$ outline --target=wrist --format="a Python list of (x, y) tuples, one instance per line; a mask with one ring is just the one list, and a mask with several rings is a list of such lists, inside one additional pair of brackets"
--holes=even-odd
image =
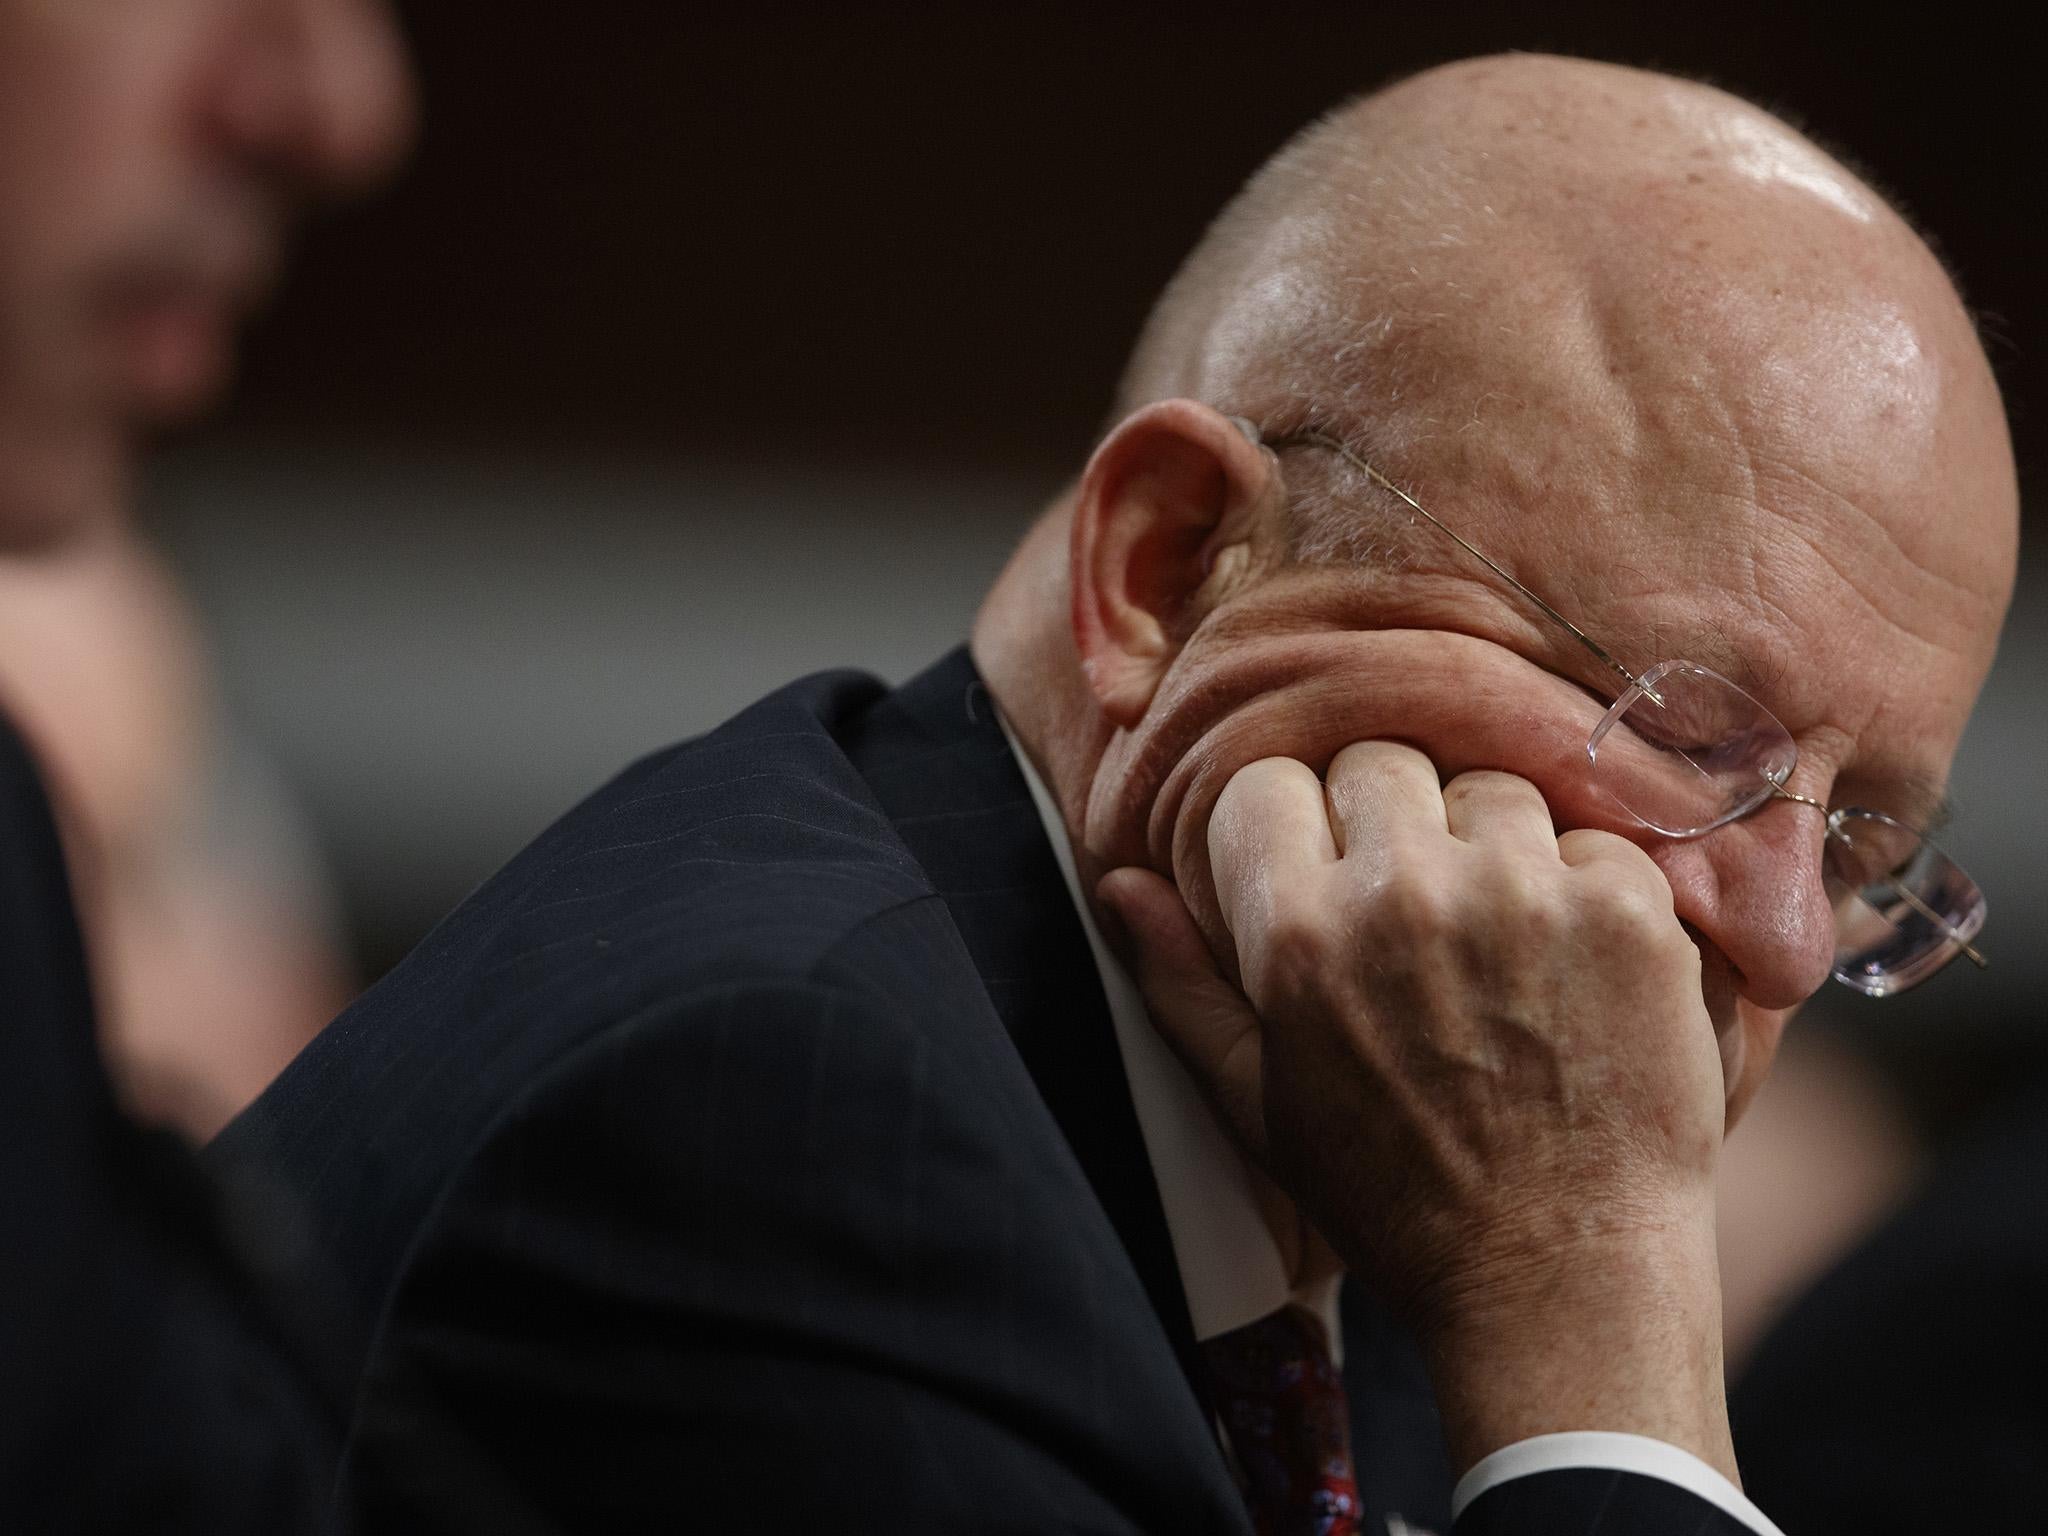
[(1536, 1251), (1492, 1255), (1463, 1274), (1454, 1299), (1436, 1309), (1419, 1330), (1455, 1469), (1461, 1473), (1489, 1453), (1537, 1435), (1587, 1429), (1636, 1434), (1681, 1447), (1734, 1481), (1737, 1475), (1727, 1423), (1721, 1345), (1721, 1309), (1711, 1215), (1707, 1219), (1583, 1236)]

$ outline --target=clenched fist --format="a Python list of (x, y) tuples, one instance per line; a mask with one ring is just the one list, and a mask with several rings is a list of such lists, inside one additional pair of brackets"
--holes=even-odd
[[(1301, 762), (1269, 758), (1240, 770), (1217, 801), (1207, 840), (1231, 952), (1212, 955), (1170, 883), (1144, 870), (1113, 871), (1096, 894), (1117, 919), (1152, 1014), (1241, 1140), (1345, 1259), (1410, 1320), (1430, 1354), (1454, 1447), (1469, 1460), (1507, 1439), (1558, 1428), (1631, 1429), (1679, 1442), (1731, 1470), (1720, 1403), (1712, 1180), (1724, 1119), (1720, 1057), (1700, 988), (1700, 956), (1674, 915), (1669, 886), (1647, 855), (1619, 836), (1585, 829), (1557, 835), (1540, 792), (1512, 774), (1472, 771), (1443, 784), (1429, 759), (1408, 745), (1373, 740), (1340, 751), (1322, 781)], [(1487, 1383), (1509, 1361), (1521, 1362), (1520, 1378)]]

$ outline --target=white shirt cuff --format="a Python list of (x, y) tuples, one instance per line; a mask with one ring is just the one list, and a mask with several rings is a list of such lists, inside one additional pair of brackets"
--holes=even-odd
[(1494, 1486), (1525, 1476), (1566, 1469), (1604, 1469), (1657, 1478), (1676, 1485), (1709, 1502), (1761, 1536), (1784, 1535), (1731, 1481), (1696, 1457), (1669, 1443), (1638, 1435), (1607, 1432), (1581, 1431), (1540, 1435), (1511, 1444), (1486, 1456), (1459, 1480), (1452, 1495), (1452, 1519), (1460, 1518), (1468, 1505)]

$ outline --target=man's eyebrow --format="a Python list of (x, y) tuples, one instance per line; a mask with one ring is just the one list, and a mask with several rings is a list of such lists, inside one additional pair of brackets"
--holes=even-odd
[(1781, 713), (1776, 696), (1791, 667), (1791, 658), (1781, 647), (1757, 636), (1748, 636), (1748, 644), (1718, 625), (1688, 630), (1682, 637), (1662, 632), (1644, 636), (1655, 654), (1654, 661), (1676, 656), (1717, 671), (1774, 714)]
[(1956, 807), (1943, 777), (1926, 771), (1872, 764), (1867, 773), (1852, 771), (1844, 776), (1864, 786), (1861, 793), (1845, 793), (1838, 789), (1829, 797), (1829, 809), (1853, 808), (1874, 811), (1890, 817), (1930, 836), (1951, 822)]
[[(1721, 634), (1694, 631), (1682, 638), (1660, 630), (1618, 629), (1600, 631), (1597, 637), (1608, 644), (1615, 655), (1638, 676), (1661, 662), (1678, 658), (1708, 668), (1732, 682), (1773, 713), (1777, 713), (1771, 697), (1786, 674), (1787, 663), (1773, 657), (1760, 657)], [(1600, 678), (1600, 682), (1612, 698), (1612, 677)], [(1560, 658), (1569, 650), (1561, 642), (1557, 648)]]

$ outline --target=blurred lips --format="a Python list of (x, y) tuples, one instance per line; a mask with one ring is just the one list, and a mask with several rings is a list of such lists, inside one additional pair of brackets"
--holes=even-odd
[(208, 239), (173, 249), (160, 249), (120, 265), (99, 287), (94, 308), (111, 346), (117, 391), (137, 414), (160, 420), (178, 419), (205, 404), (224, 386), (231, 367), (235, 327), (268, 288), (274, 243), (255, 234), (213, 228)]

